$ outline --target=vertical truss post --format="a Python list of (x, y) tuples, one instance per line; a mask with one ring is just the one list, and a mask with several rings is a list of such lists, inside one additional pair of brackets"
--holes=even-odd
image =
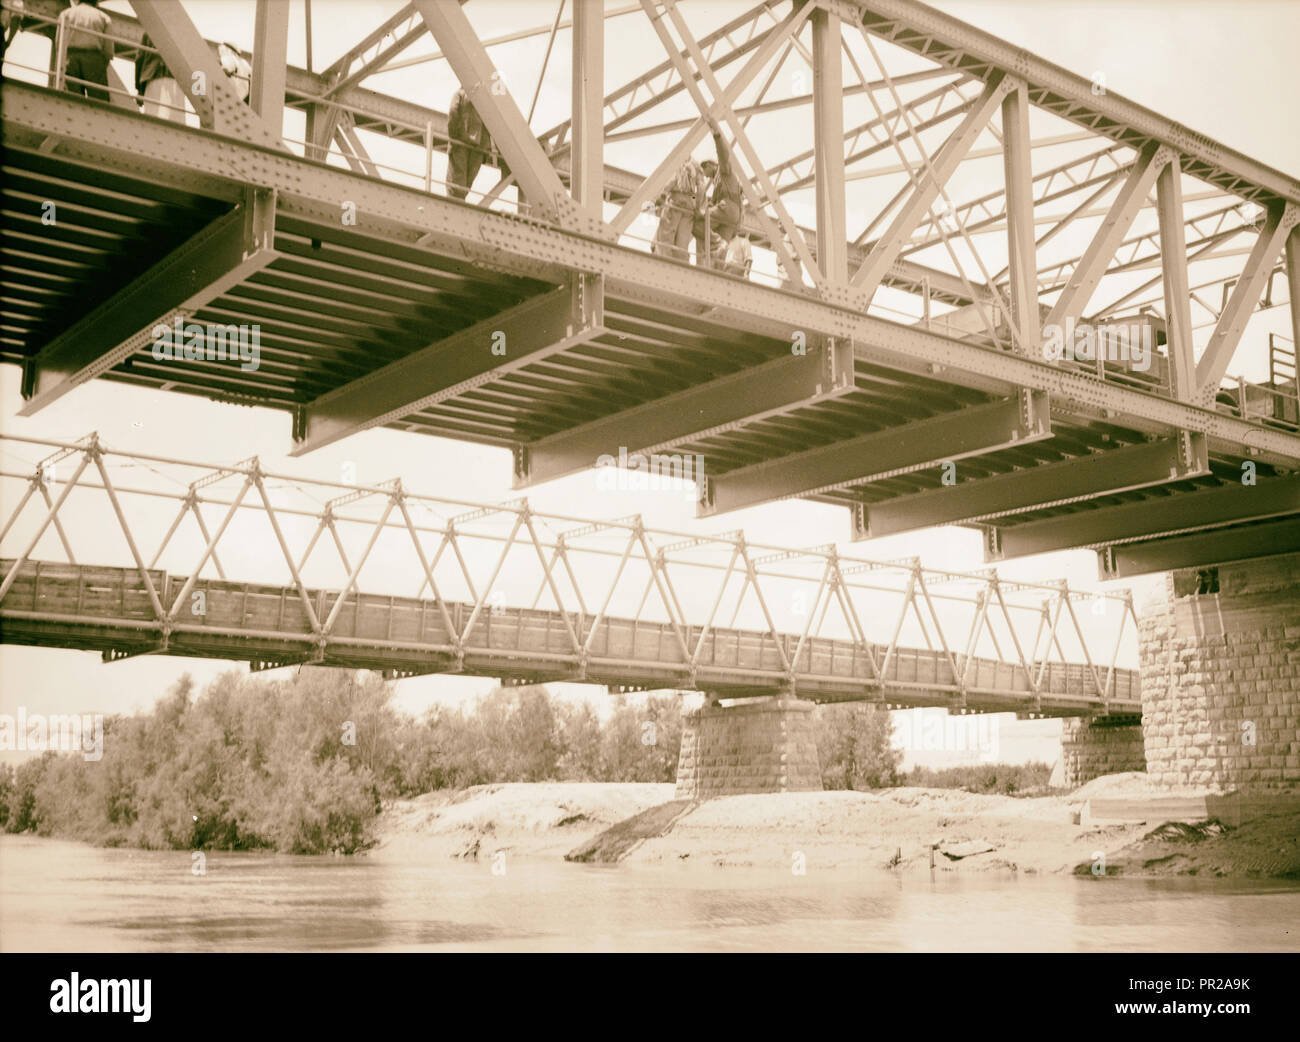
[(287, 62), (287, 51), (290, 5), (280, 0), (256, 0), (255, 33), (250, 101), (253, 111), (258, 114), (273, 132), (282, 134)]
[(1192, 335), (1191, 307), (1181, 185), (1181, 168), (1178, 158), (1173, 159), (1161, 169), (1157, 181), (1157, 201), (1167, 340), (1172, 395), (1181, 400), (1190, 400), (1194, 394), (1196, 383)]
[(844, 110), (840, 15), (833, 10), (819, 9), (811, 15), (813, 46), (813, 99), (817, 224), (817, 260), (828, 282), (841, 286), (848, 282), (847, 235), (845, 209)]
[(1300, 357), (1300, 224), (1290, 230), (1287, 243), (1286, 268), (1293, 347)]
[(1284, 243), (1293, 229), (1300, 223), (1300, 207), (1278, 203), (1271, 206), (1241, 275), (1220, 315), (1206, 348), (1196, 366), (1197, 395), (1201, 404), (1208, 407), (1214, 400), (1235, 350), (1270, 278)]
[(1006, 218), (1008, 243), (1008, 273), (1010, 284), (1010, 300), (1014, 324), (1020, 328), (1024, 351), (1034, 357), (1041, 356), (1041, 317), (1039, 313), (1036, 273), (1037, 269), (1034, 217), (1034, 192), (1031, 160), (1032, 148), (1029, 124), (1029, 105), (1026, 87), (1021, 85), (1007, 95), (1002, 102), (1002, 115)]
[(604, 86), (604, 19), (603, 0), (574, 0), (572, 62), (572, 122), (571, 193), (581, 209), (596, 221), (601, 221), (603, 204)]

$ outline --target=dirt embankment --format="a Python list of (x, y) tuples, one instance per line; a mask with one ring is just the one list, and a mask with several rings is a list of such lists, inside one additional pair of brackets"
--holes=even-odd
[(1293, 813), (1257, 819), (1237, 827), (1148, 820), (1117, 824), (1078, 822), (1089, 793), (1141, 792), (1144, 780), (1101, 780), (1071, 794), (1022, 798), (907, 787), (876, 792), (831, 792), (731, 796), (696, 803), (674, 800), (673, 786), (565, 783), (491, 785), (397, 802), (381, 819), (379, 844), (369, 856), (384, 858), (489, 858), (499, 851), (518, 856), (636, 864), (702, 864), (712, 866), (789, 866), (799, 857), (810, 867), (886, 869), (955, 872), (1089, 873), (1102, 864), (1108, 875), (1143, 876), (1198, 875), (1243, 878), (1300, 878), (1300, 817)]
[(395, 801), (380, 817), (376, 845), (366, 856), (383, 859), (487, 858), (499, 850), (527, 856), (558, 858), (620, 822), (674, 799), (674, 784), (534, 783), (510, 783), (434, 792), (412, 799)]

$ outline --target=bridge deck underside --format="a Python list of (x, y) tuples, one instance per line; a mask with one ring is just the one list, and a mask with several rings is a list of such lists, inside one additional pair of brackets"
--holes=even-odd
[[(869, 700), (901, 705), (931, 705), (1063, 715), (1141, 711), (1137, 672), (1115, 669), (1108, 699), (1099, 695), (1109, 670), (1064, 662), (1031, 663), (1037, 692), (1022, 664), (983, 658), (950, 657), (943, 649), (863, 647), (848, 640), (809, 638), (795, 660), (800, 636), (718, 627), (706, 633), (692, 673), (681, 643), (694, 650), (701, 628), (685, 627), (680, 637), (671, 623), (606, 617), (594, 628), (591, 614), (505, 607), (483, 612), (457, 652), (447, 621), (461, 634), (474, 607), (464, 603), (368, 594), (348, 594), (327, 637), (313, 632), (301, 595), (295, 587), (203, 580), (204, 614), (194, 617), (185, 605), (165, 640), (139, 572), (134, 569), (29, 561), (23, 566), (0, 608), (0, 642), (98, 650), (108, 659), (158, 651), (179, 656), (225, 658), (269, 665), (313, 661), (326, 665), (393, 671), (404, 674), (451, 672), (539, 681), (573, 680), (614, 685), (702, 689), (732, 696), (791, 689), (814, 701)], [(151, 569), (149, 576), (163, 604), (168, 607), (187, 579)], [(328, 618), (339, 592), (310, 589), (306, 592), (318, 619)], [(792, 680), (782, 661), (796, 662)], [(6, 574), (14, 562), (0, 562), (0, 574)]]
[[(804, 497), (871, 511), (885, 503), (912, 528), (939, 523), (985, 524), (990, 559), (1070, 547), (1136, 544), (1114, 572), (1151, 570), (1155, 543), (1173, 535), (1231, 530), (1233, 550), (1211, 548), (1195, 563), (1215, 563), (1217, 552), (1258, 554), (1278, 538), (1300, 540), (1297, 484), (1287, 456), (1252, 448), (1268, 427), (1287, 437), (1294, 427), (1255, 416), (1243, 435), (1209, 435), (1205, 472), (1180, 476), (1142, 463), (1143, 480), (1092, 483), (1082, 495), (1042, 488), (1025, 498), (1004, 482), (989, 497), (998, 507), (937, 519), (927, 493), (943, 493), (951, 447), (938, 435), (904, 467), (887, 452), (859, 452), (836, 479), (810, 488), (787, 465), (876, 432), (893, 432), (1003, 400), (1017, 388), (996, 373), (1001, 349), (989, 348), (989, 373), (922, 362), (910, 356), (909, 326), (899, 325), (897, 339), (856, 347), (851, 391), (794, 401), (772, 412), (702, 426), (674, 440), (669, 452), (698, 455), (710, 480), (726, 482), (748, 467), (748, 494), (717, 512), (778, 498)], [(401, 238), (345, 227), (329, 209), (293, 196), (325, 169), (320, 164), (276, 153), (288, 205), (276, 207), (272, 260), (193, 310), (191, 322), (260, 326), (260, 366), (249, 372), (227, 361), (155, 360), (147, 345), (102, 373), (110, 380), (303, 413), (324, 395), (540, 294), (583, 266), (576, 261), (527, 262), (457, 231)], [(37, 88), (6, 86), (7, 95), (67, 112), (71, 156), (59, 153), (58, 138), (5, 124), (4, 232), (0, 239), (0, 362), (34, 363), (44, 346), (240, 201), (249, 186), (230, 169), (157, 171), (157, 162), (95, 139), (95, 121), (122, 120), (146, 140), (199, 142), (205, 134)], [(651, 259), (664, 270), (661, 287), (607, 278), (602, 329), (590, 339), (437, 394), (436, 403), (382, 422), (391, 428), (516, 449), (655, 402), (789, 355), (790, 341), (770, 332), (771, 318), (747, 324), (742, 311), (692, 302), (692, 287), (706, 274), (665, 259)], [(969, 486), (1053, 464), (1096, 461), (1127, 474), (1118, 454), (1150, 440), (1179, 438), (1179, 426), (1099, 405), (1116, 378), (1132, 393), (1134, 374), (1107, 374), (1105, 380), (1050, 396), (1050, 438), (981, 444), (960, 456), (958, 481)], [(1109, 511), (1155, 504), (1163, 523), (1117, 528)], [(1262, 495), (1206, 504), (1204, 495), (1240, 485), (1244, 463)], [(384, 189), (440, 207), (477, 208), (389, 184)], [(1246, 525), (1272, 518), (1268, 536), (1251, 544)], [(45, 201), (58, 205), (58, 220), (47, 227), (37, 217)], [(748, 284), (744, 292), (789, 296), (793, 308), (797, 293)], [(1205, 507), (1190, 521), (1179, 515), (1183, 502)], [(606, 451), (617, 455), (619, 426), (614, 424)], [(763, 467), (768, 463), (787, 464), (777, 481)], [(988, 346), (973, 333), (960, 338), (967, 345)], [(1233, 404), (1220, 401), (1218, 413), (1233, 415)], [(882, 534), (883, 521), (859, 534)], [(1160, 356), (1154, 378), (1168, 366)]]
[[(154, 359), (147, 346), (104, 374), (108, 379), (227, 401), (292, 409), (542, 292), (550, 283), (502, 272), (444, 253), (374, 239), (342, 228), (283, 215), (275, 219), (275, 261), (194, 312), (191, 322), (261, 326), (260, 366), (250, 372), (224, 361)], [(126, 170), (115, 171), (24, 148), (12, 148), (5, 157), (0, 268), (5, 301), (0, 319), (0, 360), (19, 363), (233, 205), (230, 201), (155, 184)], [(508, 373), (388, 424), (395, 429), (507, 447), (531, 442), (790, 354), (788, 342), (738, 331), (702, 307), (691, 313), (608, 294), (605, 300), (605, 332), (589, 341)], [(715, 478), (746, 467), (993, 401), (997, 397), (962, 385), (857, 359), (852, 392), (718, 430), (674, 446), (670, 451), (697, 455)], [(1147, 440), (1142, 431), (1066, 411), (1053, 402), (1051, 438), (976, 454), (961, 463), (963, 482), (1107, 452)], [(1211, 453), (1209, 475), (1003, 516), (1003, 527), (1134, 501), (1160, 500), (1241, 480), (1238, 457)], [(891, 459), (863, 459), (864, 479), (812, 494), (825, 502), (870, 505), (943, 487), (944, 473), (933, 465), (891, 474)], [(39, 224), (39, 203), (49, 200), (58, 208), (54, 225)], [(1256, 480), (1266, 484), (1276, 471), (1261, 461)]]

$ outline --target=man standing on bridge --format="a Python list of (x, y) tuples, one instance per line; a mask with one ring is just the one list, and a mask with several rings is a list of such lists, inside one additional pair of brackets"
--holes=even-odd
[(109, 101), (107, 70), (114, 53), (114, 42), (106, 36), (110, 28), (109, 17), (97, 9), (99, 0), (72, 0), (72, 6), (59, 13), (58, 30), (64, 42), (66, 54), (63, 72), (65, 86), (68, 91), (100, 101)]
[(693, 224), (704, 209), (707, 181), (701, 165), (692, 157), (688, 157), (658, 200), (659, 222), (652, 251), (657, 254), (684, 261), (689, 259), (688, 251)]
[(696, 217), (693, 228), (696, 245), (696, 265), (713, 267), (713, 244), (705, 239), (720, 236), (724, 250), (735, 236), (740, 226), (742, 211), (742, 188), (734, 170), (730, 152), (724, 143), (720, 129), (715, 124), (713, 132), (717, 161), (707, 160), (701, 165), (712, 186), (712, 192), (706, 214)]
[(450, 105), (448, 116), (448, 163), (447, 186), (449, 196), (461, 200), (466, 198), (484, 161), (491, 151), (492, 144), (489, 132), (463, 88), (457, 88)]

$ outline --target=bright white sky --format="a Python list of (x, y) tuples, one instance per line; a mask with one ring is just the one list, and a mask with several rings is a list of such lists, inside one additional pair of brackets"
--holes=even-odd
[[(1300, 135), (1294, 134), (1293, 100), (1300, 96), (1300, 73), (1286, 45), (1300, 38), (1300, 2), (1249, 0), (1232, 4), (1053, 0), (951, 0), (934, 5), (1088, 78), (1102, 72), (1109, 88), (1292, 175), (1300, 174)], [(470, 500), (510, 499), (511, 458), (505, 451), (393, 432), (372, 431), (297, 461), (282, 457), (290, 442), (288, 416), (96, 381), (29, 419), (18, 419), (19, 371), (9, 365), (0, 370), (0, 426), (13, 433), (71, 439), (96, 429), (112, 448), (219, 462), (259, 455), (270, 469), (338, 481), (344, 461), (354, 463), (360, 483), (401, 475), (408, 486)], [(111, 712), (148, 707), (181, 672), (192, 672), (201, 684), (231, 663), (145, 657), (103, 667), (97, 654), (7, 646), (0, 648), (0, 711)], [(780, 503), (698, 523), (681, 495), (597, 491), (592, 472), (529, 491), (534, 507), (608, 518), (642, 512), (648, 522), (687, 531), (744, 530), (752, 540), (791, 545), (845, 542), (848, 526), (844, 510), (804, 502)], [(926, 565), (971, 570), (982, 566), (979, 536), (971, 530), (948, 528), (845, 547), (846, 552), (885, 560), (919, 554)], [(314, 0), (314, 68), (321, 69), (400, 6), (394, 1)], [(663, 56), (640, 14), (610, 21), (607, 38), (607, 88)], [(187, 0), (186, 6), (204, 36), (252, 46), (254, 5), (244, 0)], [(1097, 589), (1095, 555), (1081, 550), (1008, 563), (1000, 570), (1009, 577), (1068, 580), (1082, 589)], [(444, 109), (456, 83), (444, 63), (425, 63), (388, 75), (373, 86)], [(554, 19), (555, 3), (475, 0), (466, 9), (483, 37)], [(568, 116), (568, 33), (559, 34), (532, 125), (540, 132)], [(428, 677), (401, 682), (398, 693), (402, 706), (417, 711), (437, 699), (460, 699), (494, 686), (488, 679)], [(530, 102), (546, 41), (542, 38), (501, 49), (496, 58), (522, 108)], [(662, 153), (662, 139), (645, 138), (610, 149), (609, 161), (637, 170), (650, 170)], [(738, 15), (748, 4), (692, 0), (683, 8), (698, 33)], [(420, 157), (369, 138), (376, 159), (420, 171)], [(304, 66), (302, 3), (292, 0), (290, 62)], [(11, 51), (11, 59), (45, 67), (44, 44), (26, 39)], [(1247, 335), (1288, 328), (1282, 308), (1264, 314)], [(884, 189), (852, 187), (850, 204), (865, 207)], [(807, 199), (793, 198), (790, 209), (802, 223), (814, 223)], [(42, 455), (36, 450), (2, 457), (8, 470)], [(301, 119), (294, 113), (285, 122), (288, 137), (301, 137)], [(1056, 757), (1040, 738), (1024, 756)], [(403, 56), (426, 54), (434, 48), (426, 39)], [(18, 485), (6, 482), (0, 488), (10, 504)], [(1154, 579), (1133, 584), (1141, 601)], [(124, 0), (112, 0), (105, 7), (127, 11)], [(484, 191), (493, 180), (487, 171), (477, 184)], [(120, 62), (123, 78), (130, 82), (130, 65)], [(573, 695), (595, 695), (596, 689), (578, 688)], [(1053, 160), (1034, 156), (1039, 170)]]

